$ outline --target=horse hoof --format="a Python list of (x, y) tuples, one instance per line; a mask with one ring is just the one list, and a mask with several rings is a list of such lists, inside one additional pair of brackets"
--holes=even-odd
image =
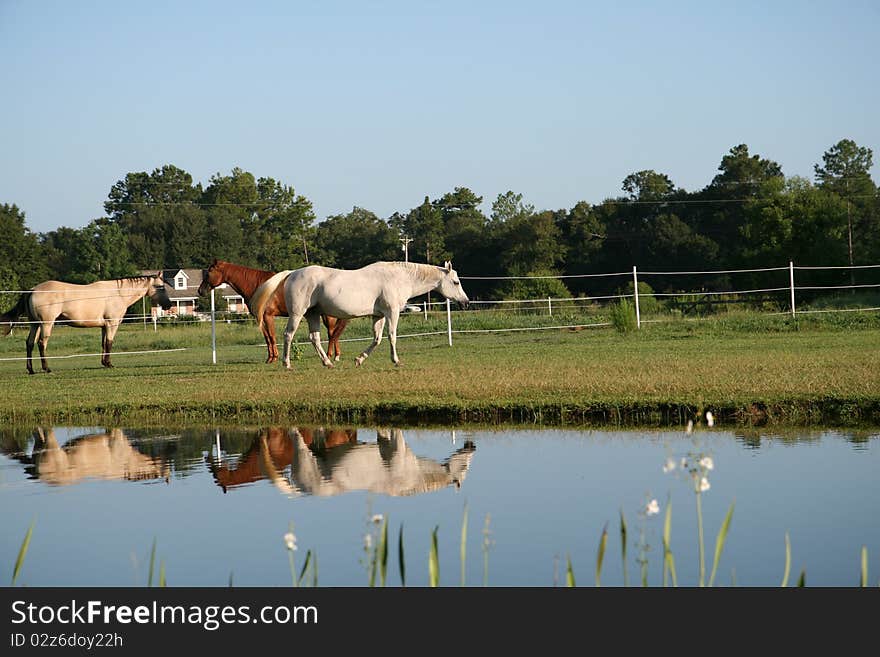
[(356, 357), (355, 360), (355, 362), (357, 366), (361, 366), (364, 360), (362, 357)]
[(28, 374), (30, 375), (34, 375), (34, 370), (28, 370)]
[(49, 372), (50, 374), (52, 370), (49, 368), (45, 368), (44, 372), (48, 374)]
[(334, 359), (334, 360), (338, 362), (339, 360), (340, 362), (340, 356), (338, 355), (336, 355)]

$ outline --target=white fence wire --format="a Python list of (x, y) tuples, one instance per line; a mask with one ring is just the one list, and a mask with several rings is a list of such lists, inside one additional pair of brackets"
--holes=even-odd
[[(821, 313), (877, 312), (878, 306), (835, 308), (797, 308), (797, 292), (805, 292), (880, 289), (880, 283), (856, 283), (833, 285), (796, 285), (796, 272), (878, 270), (880, 265), (828, 266), (797, 266), (790, 263), (785, 267), (771, 267), (750, 269), (699, 271), (640, 271), (634, 266), (632, 271), (575, 275), (509, 276), (461, 276), (461, 280), (486, 281), (568, 279), (594, 279), (626, 277), (621, 286), (632, 285), (632, 291), (610, 294), (522, 299), (476, 299), (470, 302), (471, 310), (454, 310), (448, 300), (409, 304), (410, 311), (417, 309), (425, 320), (442, 315), (446, 317), (446, 329), (398, 334), (399, 339), (445, 335), (451, 347), (454, 334), (468, 334), (558, 330), (576, 330), (611, 326), (611, 321), (601, 321), (528, 326), (507, 326), (472, 328), (455, 328), (453, 318), (461, 313), (485, 316), (523, 312), (530, 314), (566, 315), (571, 318), (578, 312), (583, 313), (607, 302), (624, 299), (632, 300), (635, 307), (637, 328), (646, 323), (660, 323), (673, 320), (665, 317), (641, 318), (641, 307), (645, 298), (703, 300), (709, 304), (711, 298), (734, 297), (736, 301), (748, 301), (748, 295), (787, 293), (789, 309), (764, 313), (768, 315), (788, 315), (792, 316)], [(759, 274), (788, 271), (789, 285), (738, 289), (661, 292), (639, 290), (640, 277), (688, 277), (739, 274)], [(154, 331), (166, 326), (211, 322), (212, 333), (211, 344), (213, 362), (217, 363), (216, 340), (216, 323), (256, 323), (247, 313), (224, 312), (223, 319), (217, 319), (212, 291), (212, 312), (189, 315), (157, 317), (156, 313), (128, 314), (121, 318), (94, 318), (96, 322), (106, 319), (131, 324), (151, 324)], [(186, 347), (115, 352), (111, 355), (136, 355), (187, 351)], [(46, 356), (48, 360), (103, 356), (101, 352)], [(4, 318), (0, 323), (0, 329), (39, 322), (15, 318), (9, 321)], [(0, 305), (5, 306), (4, 295), (26, 294), (32, 290), (0, 290)], [(372, 337), (352, 337), (338, 340), (346, 343), (371, 341)], [(25, 360), (25, 357), (0, 358), (0, 362)], [(264, 341), (242, 346), (266, 348)], [(73, 323), (68, 319), (57, 319), (56, 324)], [(700, 318), (675, 318), (698, 322)], [(298, 345), (307, 346), (310, 342), (298, 341)]]

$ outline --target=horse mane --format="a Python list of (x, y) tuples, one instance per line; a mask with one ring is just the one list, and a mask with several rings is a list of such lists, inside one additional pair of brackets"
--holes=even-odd
[(124, 283), (134, 283), (137, 281), (151, 280), (156, 276), (152, 275), (141, 275), (137, 276), (133, 276), (121, 277), (113, 279), (109, 279), (117, 283), (118, 288), (122, 288)]
[(404, 269), (410, 274), (413, 279), (422, 281), (431, 282), (436, 281), (437, 275), (444, 269), (439, 266), (421, 263), (393, 261), (384, 263), (384, 264), (393, 265)]

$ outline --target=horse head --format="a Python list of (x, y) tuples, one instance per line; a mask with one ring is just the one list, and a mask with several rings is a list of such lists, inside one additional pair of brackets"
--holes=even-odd
[(443, 296), (456, 302), (463, 308), (467, 308), (469, 303), (469, 299), (462, 286), (457, 272), (453, 269), (450, 261), (446, 261), (442, 269), (443, 273), (437, 289)]
[(224, 275), (220, 269), (219, 262), (216, 258), (207, 269), (203, 271), (203, 277), (198, 289), (198, 293), (201, 297), (205, 295), (211, 290), (221, 285), (224, 281)]
[(160, 271), (151, 279), (149, 289), (147, 293), (151, 300), (159, 304), (165, 311), (172, 307), (172, 302), (167, 293), (166, 288), (166, 284), (162, 276), (162, 272)]

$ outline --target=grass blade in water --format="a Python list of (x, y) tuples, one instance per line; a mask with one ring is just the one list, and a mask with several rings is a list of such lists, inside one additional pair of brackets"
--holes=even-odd
[(791, 561), (791, 550), (789, 534), (786, 531), (785, 538), (785, 564), (783, 578), (781, 583), (781, 587), (787, 587), (790, 573)]
[(297, 581), (297, 586), (301, 586), (304, 578), (307, 572), (310, 565), (312, 555), (311, 550), (308, 550), (306, 554), (305, 560)]
[(868, 558), (867, 547), (863, 545), (861, 552), (861, 562), (860, 585), (862, 587), (868, 587)]
[(28, 550), (35, 521), (33, 520), (26, 533), (20, 548), (14, 567), (11, 586), (14, 586), (20, 573), (21, 568)]
[(152, 588), (153, 582), (153, 578), (155, 559), (157, 543), (157, 539), (154, 538), (151, 551), (149, 565), (148, 578), (148, 582), (147, 586)]
[(804, 587), (806, 586), (805, 579), (805, 570), (802, 570), (797, 583), (797, 587)]
[(713, 586), (719, 562), (727, 536), (734, 509), (734, 503), (732, 503), (724, 520), (717, 536), (712, 570), (709, 582), (709, 587)]
[(667, 572), (671, 577), (673, 587), (677, 587), (677, 578), (674, 559), (671, 549), (671, 515), (672, 505), (670, 499), (667, 504), (664, 523), (663, 538), (664, 557), (663, 574), (663, 587), (667, 586)]
[(607, 532), (607, 523), (601, 535), (598, 549), (595, 576), (596, 587), (601, 587), (601, 574), (607, 542), (608, 535)]
[(566, 583), (566, 587), (576, 587), (576, 583), (571, 562), (569, 554), (567, 557)]
[(388, 548), (387, 544), (388, 532), (388, 521), (386, 516), (383, 521), (383, 525), (380, 538), (380, 543), (378, 548), (379, 552), (378, 557), (379, 563), (380, 585), (385, 588), (386, 582), (387, 568)]
[(399, 532), (398, 549), (398, 558), (401, 586), (405, 588), (405, 574), (406, 570), (405, 565), (404, 551), (403, 534), (403, 525), (401, 524)]
[(430, 553), (429, 556), (429, 584), (431, 587), (435, 587), (439, 586), (439, 568), (438, 543), (437, 534), (439, 527), (436, 527), (432, 532)]
[(620, 511), (620, 526), (621, 548), (622, 562), (624, 586), (625, 587), (629, 586), (628, 579), (628, 573), (626, 556), (627, 554), (627, 527), (622, 508)]
[(160, 562), (159, 579), (159, 587), (163, 587), (163, 588), (167, 586), (165, 570), (165, 565), (164, 560)]

